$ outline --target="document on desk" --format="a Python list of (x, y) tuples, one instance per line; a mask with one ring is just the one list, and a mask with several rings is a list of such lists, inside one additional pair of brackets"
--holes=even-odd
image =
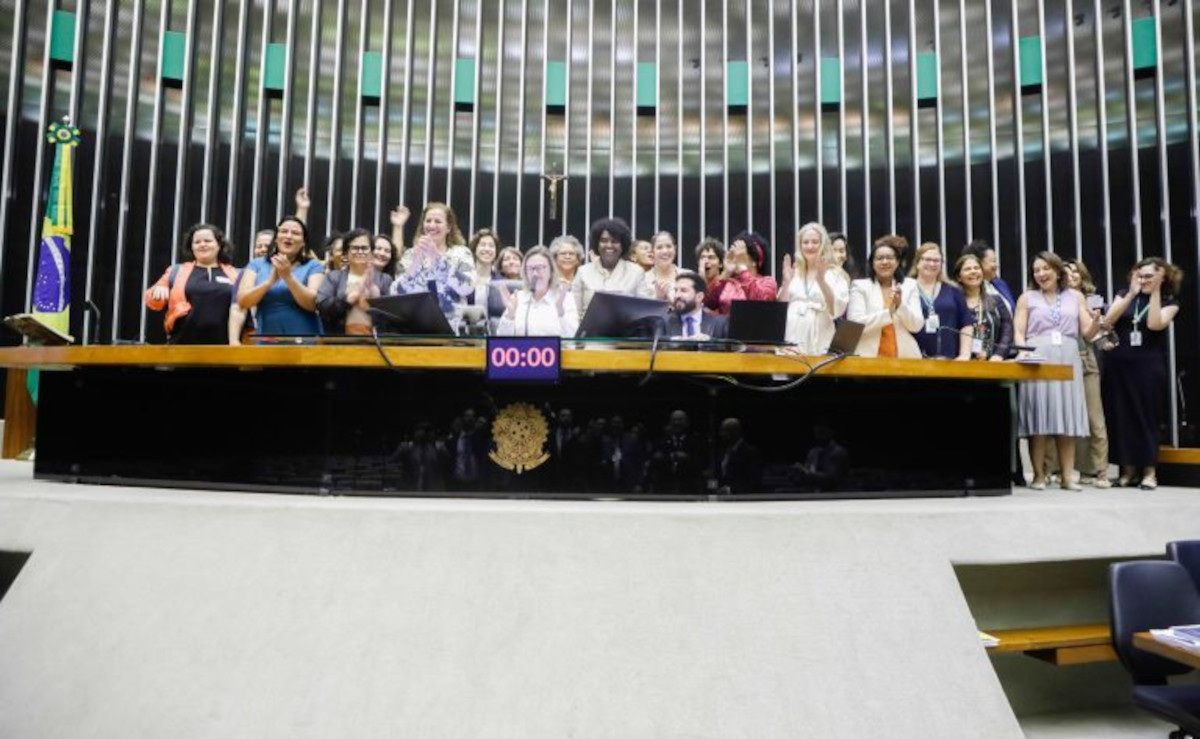
[(1157, 640), (1191, 649), (1200, 649), (1200, 624), (1175, 626), (1165, 629), (1151, 629), (1150, 634)]

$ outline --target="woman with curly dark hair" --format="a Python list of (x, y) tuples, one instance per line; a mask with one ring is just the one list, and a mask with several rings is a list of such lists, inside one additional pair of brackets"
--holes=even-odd
[(1129, 288), (1118, 292), (1103, 322), (1114, 330), (1118, 338), (1116, 345), (1104, 355), (1101, 376), (1101, 389), (1109, 436), (1109, 459), (1120, 466), (1119, 485), (1139, 486), (1146, 491), (1157, 488), (1156, 464), (1162, 428), (1168, 417), (1168, 398), (1171, 379), (1168, 367), (1169, 326), (1179, 311), (1178, 298), (1182, 280), (1182, 270), (1157, 256), (1138, 261), (1131, 272)]
[(165, 325), (169, 343), (190, 344), (229, 344), (229, 315), (238, 271), (231, 266), (233, 248), (220, 228), (209, 224), (196, 224), (186, 232), (180, 247), (180, 261), (166, 270), (160, 279), (145, 292), (145, 303), (151, 310), (160, 311), (166, 308)]

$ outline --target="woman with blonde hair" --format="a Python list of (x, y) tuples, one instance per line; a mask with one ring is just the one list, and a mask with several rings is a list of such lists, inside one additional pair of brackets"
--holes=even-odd
[(475, 276), (474, 257), (466, 246), (453, 210), (444, 203), (432, 202), (427, 204), (422, 214), (420, 232), (413, 247), (404, 252), (397, 269), (397, 274), (391, 288), (393, 294), (410, 294), (428, 292), (433, 284), (439, 305), (454, 330), (461, 324), (461, 312), (468, 296), (474, 294)]
[(813, 222), (803, 225), (796, 234), (796, 253), (794, 263), (791, 255), (785, 255), (782, 267), (782, 282), (778, 294), (778, 299), (789, 303), (785, 339), (801, 353), (817, 355), (827, 352), (834, 333), (834, 320), (845, 312), (849, 299), (849, 283), (843, 271), (831, 263), (831, 245), (827, 231), (821, 224)]
[(937, 357), (970, 360), (974, 330), (974, 316), (968, 307), (962, 291), (945, 277), (944, 260), (939, 244), (926, 241), (916, 250), (909, 277), (916, 277), (917, 291), (921, 306), (923, 327), (915, 336), (925, 358)]

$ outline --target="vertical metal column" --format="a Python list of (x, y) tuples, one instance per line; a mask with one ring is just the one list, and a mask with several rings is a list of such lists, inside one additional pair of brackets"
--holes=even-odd
[[(37, 225), (43, 217), (42, 204), (43, 197), (42, 174), (46, 150), (44, 137), (48, 128), (51, 100), (51, 82), (53, 71), (50, 55), (51, 44), (50, 37), (52, 31), (55, 3), (48, 1), (45, 28), (45, 39), (40, 92), (39, 117), (36, 133), (34, 178), (32, 185), (33, 194), (30, 217), (26, 294), (24, 304), (28, 310), (32, 308), (32, 297), (40, 230)], [(13, 78), (21, 77), (21, 71), (15, 68), (11, 71)], [(10, 110), (9, 117), (19, 115), (18, 111)], [(7, 192), (0, 194), (6, 200)]]
[(295, 51), (297, 16), (299, 12), (299, 0), (289, 0), (287, 20), (285, 30), (285, 74), (280, 130), (279, 162), (276, 195), (276, 220), (281, 219), (284, 213), (290, 211), (288, 195), (290, 191), (288, 177), (290, 167), (292, 136), (292, 122), (294, 101)]
[[(217, 146), (217, 137), (219, 130), (219, 97), (221, 62), (223, 58), (223, 48), (224, 0), (214, 0), (214, 11), (212, 35), (210, 45), (210, 73), (208, 90), (204, 155), (202, 165), (202, 177), (200, 219), (203, 222), (211, 222), (212, 218), (210, 213), (212, 188), (213, 162)], [(102, 89), (107, 86), (109, 73), (108, 63), (104, 62)], [(108, 0), (108, 4), (115, 11), (113, 0)], [(100, 120), (104, 122), (104, 115), (102, 111)], [(93, 192), (99, 192), (94, 187)]]
[(769, 4), (768, 27), (769, 82), (768, 87), (769, 126), (768, 127), (769, 137), (768, 141), (769, 159), (769, 196), (768, 200), (770, 224), (770, 241), (773, 250), (777, 240), (778, 227), (777, 220), (776, 202), (778, 195), (776, 180), (776, 132), (775, 128), (776, 104), (776, 73), (775, 22), (775, 2), (771, 0)]
[(947, 254), (949, 249), (946, 227), (945, 151), (942, 85), (942, 55), (940, 17), (940, 0), (934, 0), (934, 52), (937, 63), (936, 94), (937, 103), (935, 111), (936, 126), (938, 213), (938, 241), (942, 246), (943, 254)]
[[(791, 4), (791, 38), (790, 63), (792, 74), (791, 106), (792, 130), (792, 167), (793, 183), (792, 202), (793, 228), (797, 229), (801, 224), (800, 217), (800, 166), (799, 133), (798, 122), (800, 117), (799, 98), (799, 67), (802, 57), (799, 51), (798, 36), (798, 12), (797, 3), (793, 0)], [(775, 264), (775, 241), (771, 243), (772, 255), (772, 264)]]
[(176, 251), (174, 241), (182, 232), (182, 223), (188, 154), (191, 142), (193, 77), (195, 72), (194, 52), (197, 27), (197, 0), (188, 0), (185, 42), (185, 64), (180, 113), (180, 124), (174, 188), (175, 192), (171, 236), (169, 247), (169, 260), (173, 265), (176, 260)]
[[(527, 40), (528, 36), (528, 0), (521, 0), (521, 37), (520, 46), (522, 50), (519, 76), (521, 81), (518, 96), (519, 101), (518, 124), (518, 150), (516, 178), (516, 226), (514, 244), (521, 245), (523, 186), (525, 166), (525, 150), (526, 128), (525, 124), (528, 50)], [(615, 23), (615, 7), (614, 9), (614, 25)]]
[[(161, 63), (163, 48), (163, 35), (167, 30), (170, 11), (170, 0), (162, 0), (158, 33), (158, 62), (155, 67), (156, 80), (148, 178), (148, 187), (145, 223), (145, 232), (143, 238), (143, 264), (140, 285), (149, 284), (151, 246), (154, 242), (154, 226), (156, 211), (154, 200), (157, 194), (159, 175), (159, 153), (161, 134), (163, 91), (163, 80), (161, 72)], [(139, 341), (145, 342), (147, 317), (147, 309), (142, 305), (139, 310)]]
[[(974, 240), (973, 219), (972, 151), (969, 94), (969, 50), (966, 29), (966, 0), (959, 0), (960, 79), (962, 94), (963, 148), (964, 177), (963, 181), (965, 200), (966, 241)], [(944, 197), (941, 205), (945, 207)]]
[(722, 0), (722, 25), (723, 93), (724, 103), (722, 107), (722, 164), (722, 230), (725, 239), (729, 239), (728, 205), (729, 197), (729, 156), (728, 141), (729, 119), (729, 64), (728, 23), (728, 0)]
[(1132, 56), (1132, 5), (1130, 0), (1123, 0), (1123, 8), (1122, 21), (1124, 37), (1124, 61), (1128, 139), (1130, 162), (1132, 198), (1136, 256), (1138, 260), (1143, 259), (1143, 246), (1141, 204), (1139, 149), (1135, 80)]
[[(661, 214), (660, 210), (661, 192), (660, 170), (661, 144), (661, 117), (658, 106), (660, 101), (661, 83), (661, 25), (662, 3), (661, 0), (655, 3), (655, 101), (656, 105), (654, 125), (655, 129), (654, 148), (655, 152), (654, 163), (654, 227), (655, 233), (661, 229)], [(677, 250), (676, 263), (682, 265), (682, 245)], [(676, 239), (682, 239), (681, 235), (676, 231)], [(678, 69), (677, 74), (682, 73), (682, 69)]]
[(1019, 241), (1021, 253), (1022, 281), (1028, 272), (1028, 264), (1025, 171), (1025, 163), (1023, 121), (1023, 107), (1021, 83), (1020, 39), (1018, 15), (1018, 0), (1010, 0), (1011, 44), (1013, 71), (1013, 80), (1014, 120), (1016, 140), (1014, 159), (1016, 165), (1018, 185)]
[[(706, 109), (707, 99), (707, 68), (706, 53), (707, 31), (707, 15), (706, 0), (700, 0), (700, 102), (700, 156), (699, 179), (700, 200), (699, 204), (700, 212), (700, 230), (701, 234), (707, 233), (706, 195), (707, 191), (707, 153), (706, 149), (707, 137), (707, 113)], [(722, 237), (727, 243), (729, 234), (725, 232)], [(728, 73), (723, 70), (723, 78)]]
[(987, 0), (983, 3), (985, 11), (985, 21), (987, 41), (987, 76), (989, 123), (989, 137), (992, 231), (991, 245), (995, 252), (998, 261), (1001, 254), (1000, 231), (997, 138), (996, 134), (997, 124), (995, 92), (995, 53), (993, 37), (993, 27), (991, 5), (991, 0)]
[[(501, 159), (503, 120), (503, 93), (505, 46), (506, 0), (499, 0), (498, 16), (498, 59), (496, 89), (496, 115), (494, 129), (494, 173), (491, 226), (498, 222), (499, 210), (499, 195), (501, 187), (502, 163)], [(590, 97), (590, 81), (589, 83), (589, 99)], [(591, 111), (589, 107), (589, 120)]]
[(592, 166), (593, 132), (594, 126), (593, 111), (594, 89), (594, 60), (595, 56), (594, 37), (595, 0), (588, 0), (588, 22), (587, 45), (588, 50), (587, 93), (587, 106), (585, 143), (586, 147), (585, 152), (585, 226), (590, 228), (591, 217)]
[(1066, 0), (1065, 20), (1068, 62), (1067, 66), (1068, 82), (1068, 116), (1070, 143), (1072, 160), (1072, 219), (1074, 235), (1075, 257), (1083, 259), (1082, 243), (1081, 206), (1081, 175), (1080, 171), (1077, 104), (1075, 44), (1074, 0)]
[[(84, 60), (84, 44), (89, 7), (89, 0), (77, 0), (75, 14), (77, 19), (73, 41), (73, 60)], [(80, 94), (84, 76), (77, 65), (73, 65), (69, 97), (68, 112), (72, 125), (77, 125), (80, 118)]]
[[(384, 0), (384, 12), (383, 35), (381, 54), (381, 86), (378, 107), (378, 123), (376, 149), (377, 157), (373, 222), (375, 228), (379, 228), (386, 232), (391, 232), (385, 225), (384, 209), (391, 210), (383, 203), (384, 185), (388, 159), (387, 136), (389, 120), (389, 91), (392, 42), (392, 21), (393, 7), (392, 0)], [(474, 177), (474, 161), (471, 175)], [(474, 214), (470, 216), (472, 224)], [(478, 85), (478, 73), (476, 79)]]
[(340, 160), (342, 129), (342, 84), (346, 12), (346, 2), (342, 0), (337, 2), (333, 97), (330, 124), (330, 140), (329, 167), (327, 183), (327, 227), (329, 231), (337, 230), (337, 215), (334, 207), (337, 188), (337, 174)]
[(869, 253), (873, 239), (872, 212), (870, 137), (869, 125), (870, 117), (869, 92), (869, 61), (867, 0), (859, 0), (860, 8), (860, 46), (862, 126), (863, 167), (864, 181), (863, 195), (864, 209), (864, 262)]
[[(114, 293), (113, 297), (111, 342), (115, 342), (118, 338), (125, 256), (128, 234), (129, 196), (139, 85), (142, 29), (145, 0), (134, 0), (134, 14), (132, 23), (129, 73), (126, 100), (127, 107), (122, 145), (123, 149), (121, 175), (120, 204), (118, 217), (117, 256), (114, 274)], [(243, 4), (239, 32), (239, 63), (244, 53), (246, 8)], [(234, 127), (236, 133), (239, 120), (235, 113)], [(231, 171), (236, 173), (236, 166), (231, 160)], [(230, 185), (230, 200), (235, 187)], [(227, 224), (226, 233), (231, 232)]]
[[(539, 107), (541, 111), (541, 172), (546, 173), (546, 139), (551, 137), (546, 137), (546, 71), (550, 61), (550, 0), (546, 0), (542, 5), (541, 18), (541, 103)], [(541, 187), (539, 179), (538, 196), (538, 244), (546, 244), (546, 187)], [(477, 73), (475, 79), (479, 78)]]
[(1046, 212), (1045, 228), (1047, 250), (1055, 252), (1054, 235), (1054, 195), (1051, 166), (1049, 107), (1049, 83), (1046, 64), (1045, 13), (1045, 0), (1038, 0), (1038, 36), (1041, 49), (1041, 122), (1042, 135), (1044, 196)]
[(479, 141), (482, 103), (481, 96), (481, 83), (483, 68), (483, 29), (482, 16), (483, 0), (476, 0), (475, 27), (475, 46), (476, 68), (474, 84), (474, 102), (472, 121), (472, 146), (468, 221), (469, 231), (473, 234), (476, 230), (477, 174), (479, 167), (480, 146)]
[(568, 231), (569, 213), (569, 200), (571, 148), (571, 84), (573, 64), (571, 50), (573, 35), (573, 8), (574, 0), (567, 0), (566, 49), (566, 81), (564, 117), (564, 141), (563, 174), (567, 176), (562, 182), (562, 202), (561, 235), (566, 235)]
[[(85, 301), (91, 304), (93, 297), (93, 279), (101, 205), (104, 201), (103, 180), (106, 169), (106, 144), (108, 132), (108, 119), (111, 94), (112, 56), (113, 39), (117, 12), (116, 0), (106, 0), (99, 91), (99, 104), (96, 126), (96, 143), (91, 192), (92, 196), (89, 210), (85, 294)], [(82, 344), (89, 344), (92, 335), (91, 324), (93, 316), (91, 311), (84, 311)], [(12, 67), (14, 71), (22, 67), (14, 57)], [(11, 157), (11, 149), (5, 147), (6, 163)], [(0, 271), (2, 271), (2, 259), (0, 259)], [(206, 212), (201, 219), (207, 220)], [(9, 111), (16, 110), (10, 106)]]
[[(745, 44), (745, 52), (747, 63), (747, 118), (745, 127), (746, 209), (746, 229), (754, 231), (753, 186), (753, 174), (754, 168), (752, 139), (754, 127), (753, 122), (754, 99), (753, 90), (753, 73), (754, 59), (751, 52), (752, 0), (746, 3)], [(727, 195), (724, 207), (728, 222), (729, 199)]]
[[(1165, 119), (1166, 98), (1164, 92), (1162, 26), (1162, 0), (1153, 0), (1152, 5), (1154, 20), (1156, 58), (1155, 75), (1155, 99), (1158, 155), (1159, 159), (1159, 191), (1163, 257), (1168, 263), (1173, 261), (1170, 215), (1170, 192), (1168, 172), (1167, 139), (1167, 129)], [(1171, 411), (1171, 434), (1172, 446), (1179, 447), (1177, 362), (1175, 333), (1173, 323), (1168, 332), (1169, 348), (1170, 395)]]
[(921, 212), (921, 185), (920, 181), (921, 163), (919, 140), (920, 119), (917, 92), (917, 63), (915, 7), (915, 0), (909, 0), (908, 47), (910, 107), (910, 142), (912, 163), (914, 246), (923, 240)]
[(452, 208), (453, 204), (452, 197), (455, 168), (456, 131), (458, 114), (456, 97), (460, 35), (459, 30), (460, 10), (461, 2), (456, 1), (453, 8), (451, 38), (451, 48), (453, 52), (451, 60), (449, 107), (448, 149), (445, 202)]
[[(309, 53), (309, 69), (305, 131), (305, 146), (302, 182), (305, 187), (312, 186), (312, 170), (316, 146), (316, 126), (317, 104), (321, 64), (320, 43), (322, 0), (313, 0)], [(327, 214), (327, 231), (331, 232), (335, 230), (328, 221), (329, 214)]]
[[(632, 156), (632, 166), (630, 179), (631, 187), (631, 210), (630, 225), (634, 234), (638, 233), (637, 222), (637, 214), (638, 210), (637, 197), (638, 172), (637, 168), (638, 154), (638, 121), (637, 108), (639, 45), (639, 13), (638, 0), (633, 0), (633, 49), (632, 58), (634, 83), (631, 87), (634, 111), (631, 128)], [(614, 88), (616, 83), (614, 75), (613, 82)]]
[(885, 93), (886, 104), (884, 108), (885, 130), (887, 157), (889, 209), (889, 231), (893, 233), (897, 230), (894, 122), (893, 57), (892, 48), (891, 0), (883, 0), (885, 37), (884, 41)]
[(825, 219), (824, 210), (824, 170), (823, 131), (822, 88), (821, 71), (822, 64), (821, 25), (821, 0), (813, 0), (813, 13), (814, 47), (813, 51), (815, 103), (814, 112), (815, 136), (815, 163), (817, 203), (815, 216), (812, 220), (823, 223)]
[(838, 150), (839, 172), (839, 187), (838, 222), (840, 231), (845, 232), (848, 224), (847, 189), (847, 172), (846, 123), (845, 86), (846, 57), (845, 50), (844, 5), (842, 0), (837, 0), (836, 6), (837, 16), (837, 23), (838, 55), (840, 72), (839, 76), (838, 121), (839, 135)]
[(269, 125), (269, 115), (270, 103), (265, 86), (267, 54), (272, 35), (274, 0), (267, 0), (263, 5), (263, 25), (260, 57), (259, 61), (258, 108), (255, 138), (251, 203), (251, 244), (256, 224), (261, 218), (261, 199), (263, 172), (263, 160), (268, 143), (267, 132)]
[(1114, 296), (1113, 265), (1111, 235), (1111, 197), (1110, 192), (1107, 119), (1105, 62), (1103, 32), (1101, 24), (1102, 14), (1101, 0), (1093, 0), (1093, 11), (1095, 46), (1094, 61), (1097, 85), (1098, 145), (1103, 196), (1102, 201), (1102, 218), (1104, 237), (1104, 250), (1106, 262), (1107, 288), (1107, 295)]
[[(678, 148), (677, 157), (677, 220), (676, 225), (677, 233), (682, 235), (683, 231), (684, 195), (684, 179), (685, 175), (684, 156), (684, 120), (685, 116), (684, 103), (684, 84), (683, 77), (685, 68), (684, 63), (684, 0), (677, 0), (677, 52), (678, 56), (677, 65), (678, 72), (677, 81), (678, 107), (676, 127), (676, 139)], [(706, 231), (702, 226), (699, 233), (701, 240), (706, 236)]]
[(615, 193), (615, 182), (616, 140), (615, 136), (616, 124), (616, 68), (617, 46), (618, 40), (616, 23), (617, 5), (618, 0), (611, 0), (610, 9), (610, 70), (609, 81), (610, 85), (609, 121), (608, 196), (608, 215), (612, 217), (616, 216), (614, 199)]
[(365, 121), (362, 63), (367, 47), (368, 24), (370, 12), (370, 0), (361, 0), (360, 5), (359, 41), (357, 59), (357, 76), (355, 107), (355, 120), (353, 150), (351, 166), (352, 170), (351, 181), (351, 201), (349, 225), (354, 228), (360, 223), (359, 212), (359, 190), (364, 144), (363, 130)]
[[(1193, 0), (1185, 0), (1183, 10), (1185, 17), (1185, 47), (1184, 60), (1186, 71), (1188, 118), (1188, 133), (1190, 157), (1192, 205), (1192, 212), (1200, 214), (1200, 135), (1198, 135), (1196, 81), (1195, 66), (1196, 61), (1193, 10)], [(1200, 228), (1193, 227), (1193, 251), (1200, 254)], [(1178, 438), (1173, 436), (1173, 445), (1178, 446)], [(1178, 428), (1178, 421), (1173, 418), (1173, 427)], [(1172, 367), (1172, 377), (1175, 378), (1175, 371)], [(1174, 356), (1174, 345), (1172, 345), (1172, 356)], [(1172, 406), (1177, 407), (1177, 402), (1173, 402)]]
[[(422, 209), (430, 200), (430, 183), (433, 164), (433, 142), (435, 83), (436, 57), (437, 45), (437, 13), (438, 7), (437, 0), (430, 0), (429, 34), (428, 39), (429, 48), (426, 81), (425, 142), (425, 155), (422, 197)], [(418, 230), (422, 229), (422, 224), (418, 224)]]
[[(402, 145), (398, 201), (401, 205), (407, 203), (407, 176), (411, 153), (411, 113), (415, 38), (414, 27), (415, 0), (408, 0), (405, 33), (405, 77), (403, 87), (403, 101), (401, 121), (402, 129), (401, 139)], [(503, 0), (501, 0), (500, 31), (502, 39), (503, 29)], [(498, 96), (502, 85), (497, 83)]]

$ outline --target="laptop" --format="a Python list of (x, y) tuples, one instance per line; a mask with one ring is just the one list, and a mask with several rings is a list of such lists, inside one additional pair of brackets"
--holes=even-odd
[(421, 335), (454, 336), (455, 333), (439, 306), (436, 296), (428, 292), (403, 295), (388, 296), (368, 299), (368, 303), (372, 309), (385, 315), (397, 333)]
[(851, 356), (856, 353), (857, 347), (865, 326), (861, 323), (844, 318), (836, 321), (835, 330), (828, 353), (832, 355), (845, 356)]
[(737, 300), (731, 303), (728, 321), (728, 338), (747, 344), (785, 344), (788, 303), (776, 301)]

